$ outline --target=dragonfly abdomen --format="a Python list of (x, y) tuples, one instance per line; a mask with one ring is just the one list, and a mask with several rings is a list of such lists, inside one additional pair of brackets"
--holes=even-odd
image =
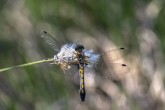
[(85, 87), (84, 74), (84, 65), (80, 65), (79, 71), (80, 79), (80, 93), (81, 101), (85, 101), (86, 91), (85, 92)]

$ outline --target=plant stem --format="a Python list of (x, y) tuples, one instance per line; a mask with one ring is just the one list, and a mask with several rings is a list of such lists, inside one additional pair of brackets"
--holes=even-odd
[(54, 60), (53, 58), (47, 58), (49, 59), (39, 60), (41, 61), (36, 61), (32, 62), (19, 65), (5, 68), (1, 69), (0, 68), (0, 72), (2, 72), (10, 70), (16, 68), (24, 67), (33, 65), (46, 62), (50, 62)]

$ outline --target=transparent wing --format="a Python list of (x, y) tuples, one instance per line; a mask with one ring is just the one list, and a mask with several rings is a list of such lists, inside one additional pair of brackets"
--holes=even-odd
[[(111, 63), (121, 58), (125, 55), (127, 50), (123, 48), (117, 48), (119, 49), (114, 49), (103, 53), (101, 54), (100, 55), (100, 56), (97, 62), (92, 62), (92, 60), (89, 60), (89, 66), (88, 64), (85, 68), (85, 76), (90, 77), (107, 78), (113, 78), (111, 77), (116, 78), (123, 76), (121, 75), (125, 75), (125, 74), (130, 72), (130, 68), (127, 65), (119, 63)], [(91, 56), (92, 58), (92, 53)]]
[(41, 31), (41, 36), (45, 41), (45, 42), (51, 46), (55, 51), (59, 51), (61, 46), (62, 46), (56, 39), (45, 31)]
[[(111, 63), (107, 64), (98, 64), (94, 66), (96, 67), (85, 67), (84, 72), (84, 73), (86, 77), (95, 78), (93, 77), (98, 78), (111, 78), (116, 79), (121, 77), (130, 72), (130, 68), (127, 65), (119, 63)], [(67, 76), (76, 77), (80, 76), (79, 75), (79, 71), (76, 65), (71, 65), (71, 66), (67, 71), (66, 69), (65, 74), (67, 74)]]
[(123, 48), (119, 48), (111, 50), (105, 52), (101, 54), (101, 57), (106, 57), (110, 62), (114, 62), (114, 61), (118, 60), (124, 56), (125, 56), (126, 52), (127, 54), (127, 49)]
[(79, 75), (79, 70), (77, 66), (78, 65), (68, 65), (71, 67), (69, 69), (65, 70), (65, 74), (67, 74), (67, 76), (76, 77), (80, 76)]
[(98, 64), (91, 68), (92, 67), (86, 67), (85, 70), (85, 76), (93, 78), (93, 77), (102, 78), (119, 78), (126, 74), (127, 73), (131, 72), (130, 71), (129, 67), (127, 65), (119, 63), (111, 63), (107, 64)]

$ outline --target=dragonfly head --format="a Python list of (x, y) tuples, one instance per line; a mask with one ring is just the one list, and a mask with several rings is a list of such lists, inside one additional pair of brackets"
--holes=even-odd
[(80, 53), (84, 50), (84, 46), (82, 45), (78, 45), (75, 47), (75, 51), (80, 52)]

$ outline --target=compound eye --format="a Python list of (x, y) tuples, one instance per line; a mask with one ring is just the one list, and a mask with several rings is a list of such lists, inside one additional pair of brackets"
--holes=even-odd
[(75, 47), (75, 51), (80, 51), (84, 50), (84, 46), (82, 45), (78, 45)]

